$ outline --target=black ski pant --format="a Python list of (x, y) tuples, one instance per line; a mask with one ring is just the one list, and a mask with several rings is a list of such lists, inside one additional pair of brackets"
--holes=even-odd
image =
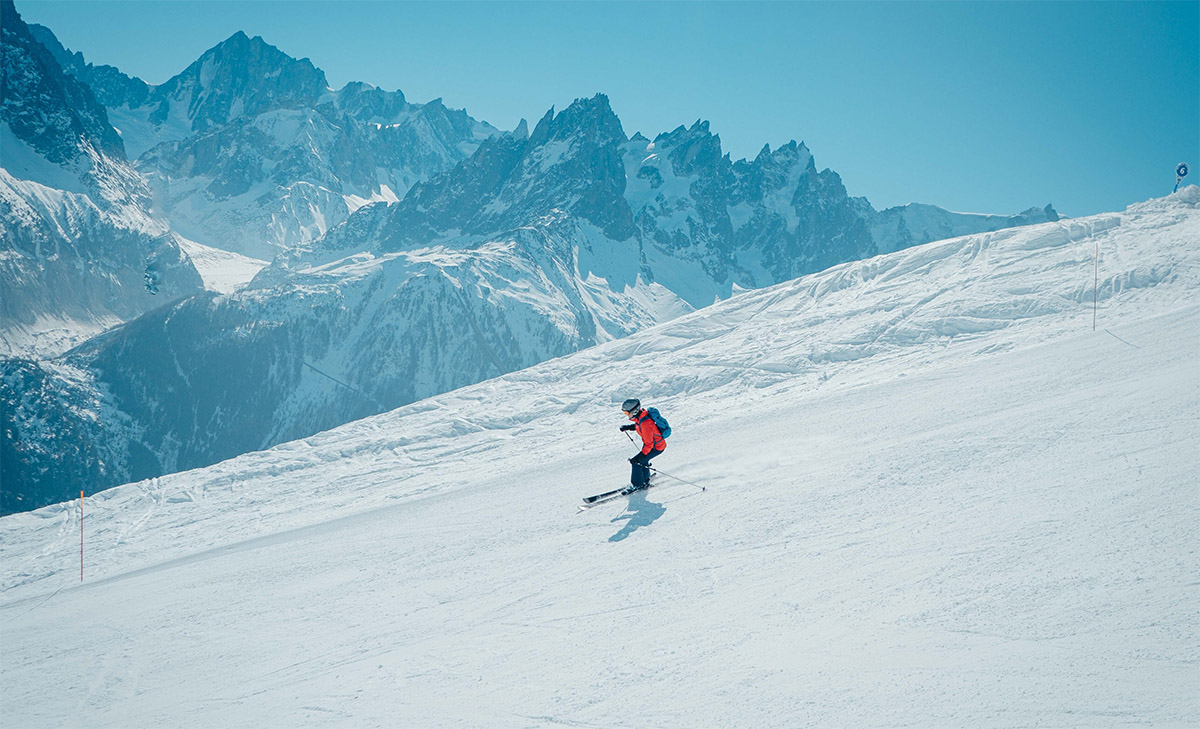
[(630, 483), (636, 489), (644, 488), (648, 483), (650, 479), (650, 471), (648, 467), (650, 460), (663, 452), (663, 449), (656, 449), (646, 453), (640, 453), (631, 460), (632, 469)]

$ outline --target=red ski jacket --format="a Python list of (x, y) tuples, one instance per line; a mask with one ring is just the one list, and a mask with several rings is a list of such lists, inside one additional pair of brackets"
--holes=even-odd
[(642, 410), (638, 417), (636, 424), (636, 429), (643, 442), (642, 453), (647, 454), (654, 450), (665, 451), (665, 440), (662, 436), (660, 431), (653, 419), (646, 410)]

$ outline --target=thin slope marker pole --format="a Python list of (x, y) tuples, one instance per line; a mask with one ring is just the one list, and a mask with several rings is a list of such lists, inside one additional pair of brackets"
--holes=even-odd
[(80, 542), (80, 571), (81, 583), (84, 579), (84, 537), (83, 518), (84, 492), (82, 489), (80, 495), (80, 531), (81, 535)]
[(1094, 308), (1093, 331), (1096, 331), (1097, 325), (1098, 290), (1098, 264), (1099, 244), (1097, 238), (1095, 245), (1096, 245), (1095, 252), (1094, 304)]

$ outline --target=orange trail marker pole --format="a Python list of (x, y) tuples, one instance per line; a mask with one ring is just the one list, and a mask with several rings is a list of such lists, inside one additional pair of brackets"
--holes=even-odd
[(81, 583), (84, 579), (84, 543), (83, 520), (83, 513), (84, 491), (81, 489), (80, 500), (80, 524), (81, 532), (80, 553), (81, 571), (80, 569), (81, 579)]

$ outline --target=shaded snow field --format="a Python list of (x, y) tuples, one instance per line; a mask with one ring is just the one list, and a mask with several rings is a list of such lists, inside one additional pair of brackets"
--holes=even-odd
[[(0, 519), (0, 689), (5, 726), (171, 727), (797, 727), (1183, 727), (1200, 725), (1200, 598), (1196, 533), (1200, 528), (1200, 188), (1191, 188), (1124, 212), (953, 239), (850, 264), (767, 289), (748, 292), (638, 334), (298, 441), (199, 470), (109, 490), (86, 500), (87, 582), (79, 584), (77, 501)], [(663, 478), (649, 491), (577, 514), (579, 497), (625, 483), (632, 447), (621, 432), (620, 402), (631, 395), (662, 408), (675, 429), (660, 467), (707, 490)], [(1093, 332), (1093, 283), (1097, 278), (1098, 328)]]
[(252, 258), (233, 252), (207, 246), (176, 235), (176, 241), (187, 255), (202, 277), (206, 289), (225, 294), (234, 293), (249, 283), (259, 271), (269, 265), (269, 261)]

